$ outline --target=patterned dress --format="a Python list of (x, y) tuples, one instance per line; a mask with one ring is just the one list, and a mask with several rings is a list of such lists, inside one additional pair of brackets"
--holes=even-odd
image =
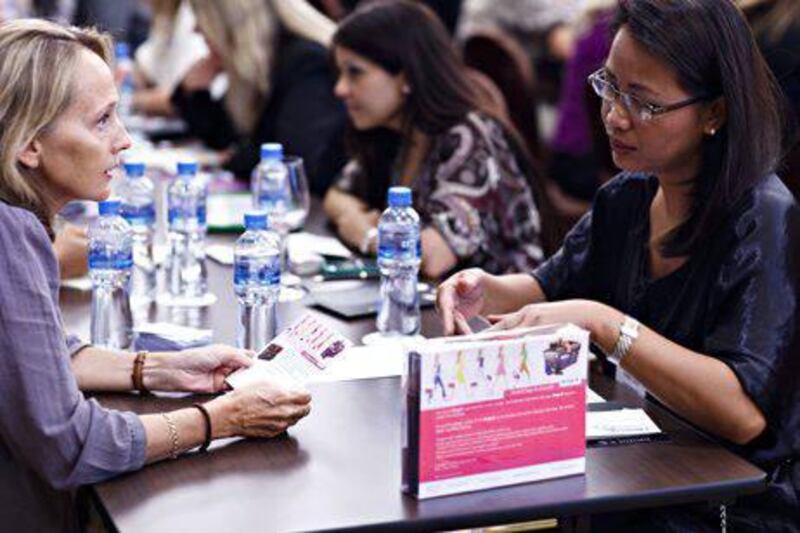
[[(422, 219), (423, 227), (433, 227), (440, 233), (458, 259), (457, 269), (479, 266), (492, 273), (522, 272), (542, 262), (544, 257), (540, 241), (540, 218), (529, 181), (521, 169), (503, 128), (497, 121), (479, 113), (470, 113), (465, 119), (434, 139), (416, 177), (411, 184), (414, 194), (415, 207)], [(366, 178), (357, 161), (353, 160), (346, 166), (334, 186), (367, 202), (363, 193), (367, 189)], [(392, 183), (399, 182), (400, 164), (398, 160), (393, 169)]]

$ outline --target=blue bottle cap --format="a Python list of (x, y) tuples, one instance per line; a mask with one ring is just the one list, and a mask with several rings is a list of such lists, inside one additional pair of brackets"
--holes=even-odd
[(117, 42), (115, 45), (115, 55), (117, 60), (122, 59), (130, 59), (130, 48), (128, 42)]
[(177, 169), (178, 175), (184, 175), (189, 174), (193, 175), (197, 173), (198, 169), (198, 163), (195, 161), (181, 161), (177, 163)]
[(144, 175), (145, 171), (145, 164), (141, 162), (125, 162), (123, 166), (126, 174), (129, 177), (140, 177)]
[(244, 214), (244, 223), (246, 230), (258, 229), (263, 230), (268, 229), (269, 226), (267, 213), (263, 211), (254, 211)]
[(412, 192), (410, 188), (406, 187), (391, 187), (388, 192), (388, 203), (390, 207), (407, 207), (412, 205)]
[(283, 147), (281, 143), (265, 143), (261, 145), (261, 159), (283, 159)]
[(121, 207), (121, 203), (120, 200), (115, 199), (113, 200), (108, 200), (99, 202), (99, 213), (101, 216), (108, 215), (118, 215)]

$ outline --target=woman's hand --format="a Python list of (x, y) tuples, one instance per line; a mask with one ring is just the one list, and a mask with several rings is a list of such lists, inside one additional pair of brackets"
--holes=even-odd
[(623, 314), (610, 307), (595, 301), (587, 300), (567, 300), (565, 301), (530, 304), (515, 312), (501, 315), (491, 315), (486, 318), (494, 325), (489, 330), (503, 330), (524, 327), (563, 323), (572, 323), (589, 331), (595, 339), (611, 325), (621, 323)]
[(66, 224), (63, 228), (56, 236), (54, 243), (55, 252), (59, 265), (61, 278), (65, 279), (83, 276), (88, 270), (88, 237), (86, 229), (81, 227), (70, 224)]
[(440, 284), (437, 290), (436, 306), (442, 321), (445, 335), (462, 334), (470, 333), (471, 329), (467, 323), (469, 319), (482, 313), (486, 303), (486, 283), (491, 275), (480, 269), (474, 268), (458, 272)]
[(201, 393), (214, 393), (228, 390), (225, 380), (229, 374), (240, 368), (251, 366), (254, 352), (218, 344), (204, 347), (189, 349), (174, 353), (152, 354), (147, 358), (143, 374), (145, 387), (152, 390), (183, 391)]
[(206, 404), (212, 419), (213, 438), (237, 436), (250, 437), (273, 437), (282, 433), (311, 412), (311, 395), (303, 389), (266, 381), (265, 382), (238, 389)]
[(375, 210), (361, 212), (357, 211), (351, 212), (345, 216), (341, 216), (336, 222), (338, 232), (343, 241), (356, 248), (360, 247), (369, 229), (377, 226), (381, 213)]
[(205, 57), (200, 59), (188, 70), (181, 83), (183, 90), (187, 92), (192, 92), (209, 89), (213, 80), (222, 70), (222, 65), (221, 61), (217, 55), (211, 53)]

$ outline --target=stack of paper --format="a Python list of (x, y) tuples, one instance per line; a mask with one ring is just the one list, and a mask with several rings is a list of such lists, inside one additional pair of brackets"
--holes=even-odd
[(187, 327), (163, 322), (142, 324), (135, 329), (136, 334), (135, 346), (137, 350), (162, 351), (178, 351), (184, 349), (206, 345), (211, 343), (213, 336), (212, 330)]

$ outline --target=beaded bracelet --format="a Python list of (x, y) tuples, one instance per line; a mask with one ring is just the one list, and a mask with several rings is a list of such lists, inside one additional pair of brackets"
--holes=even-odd
[(135, 360), (134, 358), (132, 376), (133, 388), (145, 395), (149, 394), (149, 390), (144, 386), (143, 379), (143, 369), (146, 358), (149, 352), (145, 351), (141, 351), (136, 354)]
[(171, 441), (171, 445), (170, 458), (175, 459), (179, 456), (180, 447), (178, 433), (177, 428), (171, 416), (167, 413), (160, 413), (166, 422), (168, 428), (169, 436)]

